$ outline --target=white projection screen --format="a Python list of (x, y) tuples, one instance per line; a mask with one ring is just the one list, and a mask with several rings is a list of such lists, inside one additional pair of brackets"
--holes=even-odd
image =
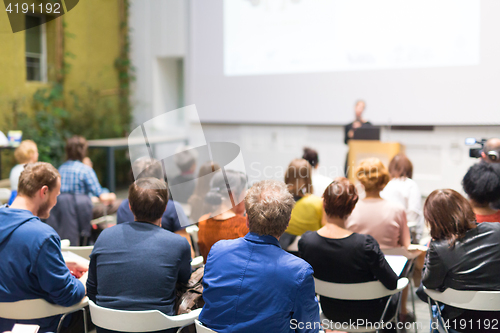
[(285, 124), (345, 124), (352, 121), (355, 100), (362, 99), (367, 103), (366, 116), (372, 123), (382, 125), (483, 125), (500, 124), (500, 46), (498, 35), (500, 28), (500, 1), (495, 0), (226, 0), (191, 0), (190, 5), (190, 44), (187, 62), (187, 102), (196, 104), (202, 122), (222, 123)]

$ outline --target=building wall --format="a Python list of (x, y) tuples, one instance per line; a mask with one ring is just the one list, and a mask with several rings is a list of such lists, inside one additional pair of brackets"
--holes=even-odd
[[(77, 6), (63, 16), (64, 24), (64, 51), (73, 56), (66, 56), (66, 60), (71, 66), (64, 80), (65, 92), (69, 95), (70, 91), (84, 92), (87, 87), (98, 90), (103, 98), (111, 98), (113, 103), (117, 102), (118, 86), (118, 75), (114, 65), (115, 61), (119, 55), (120, 47), (119, 29), (120, 25), (119, 8), (121, 0), (87, 0), (79, 2)], [(13, 102), (17, 101), (18, 110), (31, 111), (31, 97), (38, 88), (48, 87), (47, 83), (40, 82), (26, 81), (25, 54), (25, 30), (13, 34), (6, 13), (1, 13), (0, 18), (0, 71), (1, 75), (0, 86), (0, 129), (3, 129), (6, 113), (12, 113)], [(49, 81), (55, 79), (55, 54), (56, 46), (55, 42), (56, 20), (45, 23), (47, 42), (47, 64)]]

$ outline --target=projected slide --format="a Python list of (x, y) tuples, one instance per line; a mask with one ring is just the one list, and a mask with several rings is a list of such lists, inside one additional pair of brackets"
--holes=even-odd
[(388, 69), (398, 69), (478, 65), (480, 61), (479, 43), (480, 39), (480, 0), (293, 0), (224, 0), (224, 75), (231, 76), (279, 74)]

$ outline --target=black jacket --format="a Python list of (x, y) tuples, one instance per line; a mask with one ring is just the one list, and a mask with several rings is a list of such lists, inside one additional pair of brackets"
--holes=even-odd
[[(477, 224), (477, 228), (467, 231), (465, 237), (457, 242), (451, 248), (447, 240), (431, 241), (426, 257), (422, 278), (423, 285), (429, 289), (435, 289), (443, 291), (447, 288), (458, 290), (500, 290), (500, 223), (483, 223)], [(465, 310), (455, 308), (447, 306), (443, 312), (444, 317), (452, 319), (462, 314)], [(421, 292), (419, 296), (424, 296)]]

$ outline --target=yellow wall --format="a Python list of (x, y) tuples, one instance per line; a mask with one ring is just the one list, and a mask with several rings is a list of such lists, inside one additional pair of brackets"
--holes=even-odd
[[(81, 0), (76, 7), (62, 16), (65, 24), (64, 51), (74, 54), (75, 58), (65, 58), (71, 67), (65, 78), (64, 85), (66, 95), (73, 90), (80, 92), (86, 91), (86, 87), (100, 91), (102, 98), (110, 99), (112, 103), (117, 103), (118, 74), (114, 67), (114, 63), (119, 54), (120, 45), (119, 32), (120, 25), (119, 12), (119, 4), (121, 0)], [(0, 9), (0, 129), (4, 129), (5, 117), (12, 113), (12, 107), (13, 101), (18, 101), (17, 106), (20, 110), (30, 111), (32, 94), (39, 88), (47, 85), (43, 83), (26, 81), (25, 56), (25, 32), (12, 33), (8, 18), (2, 2)], [(54, 78), (55, 41), (55, 21), (46, 22), (48, 68), (49, 80)]]

